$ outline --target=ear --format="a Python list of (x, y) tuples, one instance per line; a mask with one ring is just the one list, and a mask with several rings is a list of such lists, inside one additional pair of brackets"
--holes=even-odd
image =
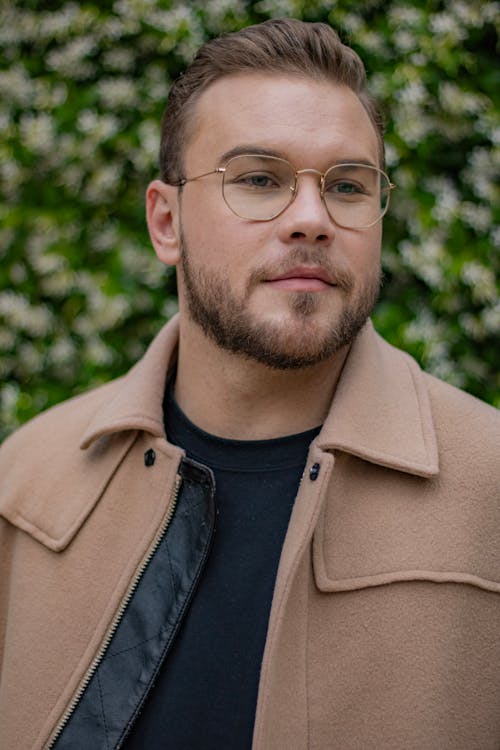
[(146, 197), (146, 214), (149, 233), (153, 246), (158, 257), (165, 265), (177, 265), (180, 259), (180, 233), (178, 188), (155, 179), (147, 188)]

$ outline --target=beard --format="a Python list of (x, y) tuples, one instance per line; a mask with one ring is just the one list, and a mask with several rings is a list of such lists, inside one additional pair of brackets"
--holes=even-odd
[[(247, 357), (276, 370), (296, 370), (313, 366), (327, 359), (340, 349), (351, 344), (371, 314), (378, 298), (382, 279), (380, 268), (354, 295), (354, 281), (351, 274), (332, 265), (326, 254), (321, 251), (298, 247), (287, 254), (286, 261), (256, 269), (250, 276), (244, 295), (239, 299), (232, 293), (223, 277), (214, 272), (195, 268), (181, 228), (181, 259), (185, 296), (190, 317), (212, 341), (224, 350)], [(267, 278), (273, 278), (293, 266), (320, 264), (336, 282), (336, 293), (345, 295), (341, 313), (323, 331), (313, 315), (321, 305), (320, 295), (328, 292), (298, 292), (290, 293), (288, 302), (292, 320), (278, 321), (257, 321), (249, 310), (248, 301), (253, 288)]]

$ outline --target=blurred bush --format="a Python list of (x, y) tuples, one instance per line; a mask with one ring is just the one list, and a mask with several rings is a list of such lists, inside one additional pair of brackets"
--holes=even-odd
[(500, 75), (496, 62), (500, 3), (481, 0), (436, 1), (372, 0), (354, 5), (350, 0), (262, 0), (253, 3), (242, 0), (117, 0), (113, 2), (39, 2), (26, 0), (1, 5), (0, 23), (0, 437), (49, 405), (125, 371), (140, 355), (161, 325), (176, 310), (175, 277), (156, 260), (147, 237), (142, 199), (147, 182), (155, 177), (160, 120), (170, 84), (206, 38), (272, 17), (285, 16), (330, 22), (364, 59), (374, 93), (384, 102), (387, 116), (387, 166), (397, 187), (385, 226), (384, 251), (385, 284), (374, 322), (386, 339), (411, 352), (426, 369), (500, 407), (500, 341), (498, 185), (500, 127), (497, 103)]

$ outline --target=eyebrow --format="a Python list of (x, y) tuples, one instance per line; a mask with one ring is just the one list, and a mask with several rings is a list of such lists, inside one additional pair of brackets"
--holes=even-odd
[(221, 164), (236, 156), (252, 154), (253, 155), (271, 156), (286, 159), (286, 156), (280, 151), (259, 146), (252, 144), (243, 145), (237, 146), (222, 154), (219, 163)]
[[(284, 153), (278, 150), (255, 145), (256, 144), (244, 144), (235, 147), (227, 151), (222, 154), (218, 163), (221, 166), (232, 158), (238, 156), (251, 154), (255, 155), (275, 157), (290, 161)], [(335, 161), (331, 166), (335, 165), (358, 164), (378, 168), (378, 165), (366, 158), (349, 157), (343, 158), (339, 161)]]

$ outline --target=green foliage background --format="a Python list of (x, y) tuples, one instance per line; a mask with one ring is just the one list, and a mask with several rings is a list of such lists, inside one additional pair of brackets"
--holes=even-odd
[(385, 104), (388, 122), (387, 143), (388, 172), (398, 187), (385, 225), (384, 246), (385, 287), (374, 321), (386, 339), (411, 352), (426, 369), (500, 407), (500, 341), (498, 187), (495, 181), (500, 163), (498, 97), (500, 77), (497, 61), (499, 3), (482, 0), (415, 0), (371, 0), (355, 3), (345, 0), (190, 0), (117, 0), (113, 2), (41, 2), (26, 0), (1, 4), (0, 17), (0, 437), (51, 404), (125, 371), (176, 307), (174, 277), (156, 260), (147, 238), (142, 198), (148, 181), (155, 177), (160, 119), (170, 84), (207, 37), (274, 16), (329, 21), (365, 60), (373, 90)]

